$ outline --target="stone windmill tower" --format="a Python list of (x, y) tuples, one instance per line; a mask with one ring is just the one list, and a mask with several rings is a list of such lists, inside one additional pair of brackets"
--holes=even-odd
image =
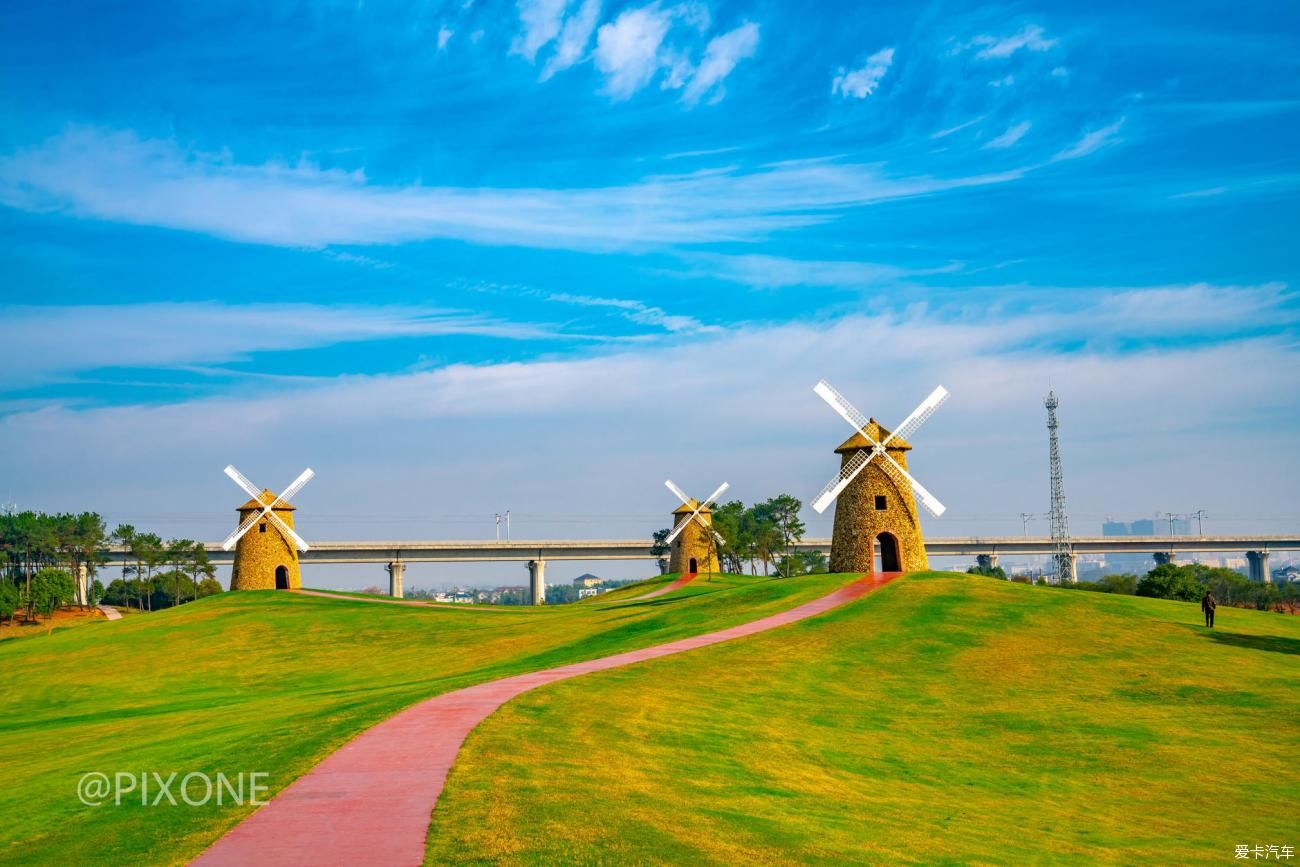
[[(268, 515), (264, 515), (240, 537), (236, 545), (230, 590), (296, 589), (301, 587), (301, 580), (298, 550)], [(295, 507), (284, 501), (277, 502), (276, 494), (265, 488), (256, 499), (251, 499), (238, 508), (240, 526), (261, 513), (274, 502), (273, 514), (292, 530)]]
[(831, 572), (875, 572), (874, 550), (878, 545), (882, 572), (908, 572), (928, 570), (928, 561), (916, 506), (916, 498), (937, 518), (946, 508), (910, 474), (907, 468), (907, 452), (913, 448), (906, 440), (948, 397), (948, 392), (940, 385), (892, 432), (862, 414), (823, 379), (813, 389), (854, 429), (854, 434), (834, 451), (841, 455), (841, 472), (822, 489), (812, 506), (820, 514), (834, 501), (836, 505), (829, 567)]
[[(703, 505), (691, 497), (673, 512), (674, 525), (684, 521), (688, 521), (671, 545), (669, 571), (684, 573), (716, 573), (721, 571), (716, 558), (716, 546), (713, 539), (711, 507), (707, 503)], [(696, 519), (691, 520), (692, 513)]]
[[(836, 500), (831, 554), (829, 568), (831, 572), (873, 572), (873, 547), (879, 543), (881, 571), (925, 571), (929, 568), (916, 505), (910, 486), (901, 476), (889, 473), (889, 464), (878, 460), (871, 462), (845, 487)], [(883, 442), (892, 434), (870, 418), (866, 426), (834, 450), (842, 456), (842, 469), (863, 452), (870, 456), (875, 444)], [(907, 467), (906, 453), (913, 447), (901, 438), (892, 437), (885, 447), (886, 453), (906, 471)]]

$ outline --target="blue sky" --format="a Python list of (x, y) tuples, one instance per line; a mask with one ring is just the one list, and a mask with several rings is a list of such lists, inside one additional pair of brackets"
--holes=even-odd
[[(951, 510), (930, 534), (1018, 531), (1020, 511), (1046, 511), (1041, 397), (1050, 385), (1063, 394), (1067, 480), (1077, 526), (1094, 529), (1103, 516), (1206, 509), (1228, 529), (1295, 527), (1300, 236), (1300, 11), (1291, 3), (887, 4), (458, 2), (447, 3), (37, 4), (8, 10), (0, 44), (0, 317), (0, 498), (35, 508), (99, 508), (110, 517), (211, 538), (224, 533), (228, 461), (273, 487), (310, 462), (321, 476), (301, 496), (319, 538), (488, 534), (492, 512), (511, 507), (528, 536), (642, 536), (671, 508), (661, 477), (704, 490), (726, 476), (745, 499), (787, 490), (809, 501), (832, 471), (839, 423), (810, 391), (822, 376), (889, 425), (941, 381), (955, 396), (918, 437), (914, 465)], [(1236, 477), (1206, 473), (1208, 451), (1229, 435)]]

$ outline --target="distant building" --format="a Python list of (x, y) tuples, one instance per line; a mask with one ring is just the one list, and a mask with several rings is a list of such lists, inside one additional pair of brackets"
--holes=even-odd
[[(574, 585), (580, 588), (588, 588), (595, 587), (603, 583), (603, 579), (588, 573), (574, 579)], [(579, 598), (582, 598), (581, 593)]]
[(598, 595), (603, 592), (603, 588), (587, 587), (578, 588), (578, 600)]

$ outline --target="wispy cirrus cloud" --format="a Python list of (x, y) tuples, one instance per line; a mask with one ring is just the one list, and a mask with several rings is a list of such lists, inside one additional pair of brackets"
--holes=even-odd
[(719, 332), (721, 328), (714, 325), (707, 325), (693, 317), (668, 313), (659, 307), (648, 305), (638, 300), (601, 297), (563, 293), (553, 293), (546, 296), (548, 301), (579, 306), (599, 308), (611, 308), (620, 312), (625, 318), (634, 323), (662, 328), (668, 332), (690, 334)]
[(863, 66), (855, 69), (848, 69), (841, 67), (833, 79), (831, 93), (846, 98), (863, 99), (874, 93), (893, 63), (895, 49), (891, 47), (879, 50), (867, 58)]
[(649, 177), (620, 186), (589, 188), (485, 188), (381, 185), (369, 182), (363, 173), (323, 170), (311, 165), (240, 164), (229, 157), (182, 149), (175, 142), (140, 138), (129, 132), (76, 127), (41, 144), (0, 157), (0, 203), (32, 212), (59, 212), (82, 217), (198, 232), (237, 241), (308, 248), (339, 244), (393, 244), (438, 238), (536, 247), (599, 250), (757, 240), (782, 230), (827, 223), (842, 211), (886, 201), (1008, 182), (1021, 177), (1027, 169), (954, 177), (893, 177), (880, 166), (827, 160), (787, 161), (746, 171), (734, 168)]
[(979, 48), (975, 55), (979, 60), (1007, 59), (1023, 49), (1033, 52), (1045, 52), (1057, 45), (1057, 39), (1047, 37), (1044, 28), (1038, 25), (1029, 24), (1014, 34), (1002, 36), (996, 36), (985, 34), (977, 36), (964, 46), (962, 50), (974, 47)]
[(1069, 160), (1089, 155), (1110, 144), (1115, 142), (1118, 133), (1126, 119), (1122, 117), (1114, 122), (1104, 127), (1087, 132), (1077, 141), (1072, 145), (1060, 151), (1053, 157), (1053, 161)]
[(1022, 139), (1029, 131), (1032, 125), (1030, 121), (1023, 121), (1010, 126), (1001, 134), (987, 142), (983, 147), (987, 149), (1004, 149), (1012, 147)]
[[(391, 305), (227, 304), (208, 302), (0, 307), (0, 319), (6, 323), (6, 339), (0, 343), (0, 387), (21, 387), (96, 368), (160, 368), (229, 362), (260, 352), (295, 350), (382, 339), (464, 335), (511, 340), (553, 339), (564, 336), (557, 327), (542, 324), (509, 322), (475, 313)], [(59, 342), (47, 339), (52, 329), (61, 335)]]

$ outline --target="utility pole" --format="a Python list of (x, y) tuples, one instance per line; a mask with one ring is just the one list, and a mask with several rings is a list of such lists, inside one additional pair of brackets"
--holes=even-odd
[(1205, 510), (1201, 509), (1196, 512), (1191, 516), (1196, 518), (1198, 526), (1198, 536), (1203, 536), (1203, 520), (1205, 516)]
[(500, 533), (501, 519), (502, 517), (500, 513), (495, 514), (496, 537), (496, 541), (500, 543)]
[(1020, 513), (1020, 514), (1024, 528), (1024, 536), (1028, 537), (1028, 522), (1037, 516), (1029, 513)]
[(507, 541), (511, 541), (510, 520), (510, 510), (505, 511), (506, 529), (507, 536), (506, 534)]
[(1050, 522), (1057, 579), (1060, 583), (1074, 583), (1075, 579), (1064, 493), (1062, 467), (1059, 449), (1057, 409), (1060, 403), (1052, 390), (1043, 402), (1048, 412), (1049, 452), (1051, 487), (1051, 501)]

